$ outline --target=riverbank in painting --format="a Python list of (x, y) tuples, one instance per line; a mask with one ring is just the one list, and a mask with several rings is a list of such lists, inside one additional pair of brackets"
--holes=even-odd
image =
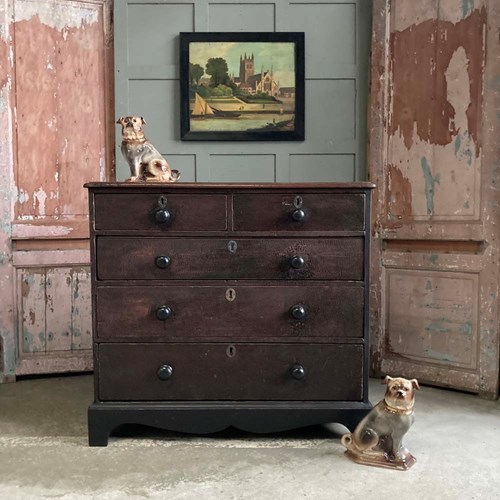
[[(223, 118), (191, 119), (191, 130), (194, 131), (245, 131), (258, 129), (287, 130), (291, 129), (289, 123), (294, 119), (294, 114), (264, 113), (245, 113), (235, 119), (229, 118)], [(279, 126), (279, 124), (286, 121), (288, 125)]]
[[(294, 99), (283, 98), (278, 102), (247, 103), (235, 97), (212, 98), (202, 99), (198, 98), (198, 102), (222, 113), (235, 113), (234, 117), (217, 116), (216, 113), (203, 116), (199, 116), (199, 111), (191, 116), (191, 131), (241, 131), (262, 129), (279, 131), (293, 129), (294, 115)], [(195, 99), (190, 101), (190, 108), (191, 114), (195, 106)]]

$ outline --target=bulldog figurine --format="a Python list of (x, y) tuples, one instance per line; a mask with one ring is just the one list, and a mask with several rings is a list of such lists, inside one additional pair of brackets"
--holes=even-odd
[(138, 181), (177, 182), (180, 177), (179, 171), (171, 169), (167, 161), (158, 151), (151, 142), (145, 136), (143, 127), (146, 123), (143, 117), (137, 116), (125, 116), (118, 119), (116, 123), (122, 125), (122, 134), (121, 151), (130, 168), (131, 174), (127, 181)]
[(387, 386), (384, 399), (378, 403), (358, 425), (353, 433), (349, 433), (342, 436), (341, 443), (347, 448), (346, 455), (357, 463), (401, 470), (407, 470), (417, 461), (403, 445), (402, 441), (404, 436), (410, 428), (414, 421), (413, 409), (415, 400), (414, 389), (421, 390), (416, 379), (408, 380), (404, 378), (394, 378), (386, 376), (384, 382)]

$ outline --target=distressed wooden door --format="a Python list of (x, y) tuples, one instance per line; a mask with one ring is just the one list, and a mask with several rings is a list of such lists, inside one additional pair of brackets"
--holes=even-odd
[(374, 206), (374, 244), (372, 282), (372, 366), (375, 373), (416, 377), (422, 382), (480, 393), (487, 397), (497, 397), (499, 374), (498, 292), (499, 270), (499, 194), (500, 156), (497, 144), (500, 130), (499, 99), (500, 50), (497, 29), (500, 18), (499, 2), (484, 0), (422, 0), (376, 0), (374, 4), (374, 34), (372, 50), (370, 177), (378, 186)]
[(4, 306), (0, 313), (0, 379), (10, 380), (19, 375), (92, 369), (87, 195), (83, 183), (90, 180), (104, 180), (110, 177), (113, 126), (111, 94), (112, 60), (110, 56), (110, 2), (103, 0), (16, 0), (2, 3), (2, 60), (6, 67), (1, 90), (4, 104), (0, 114), (10, 126), (8, 132), (3, 131), (2, 171), (8, 174), (1, 179), (3, 221), (1, 231), (0, 291)]

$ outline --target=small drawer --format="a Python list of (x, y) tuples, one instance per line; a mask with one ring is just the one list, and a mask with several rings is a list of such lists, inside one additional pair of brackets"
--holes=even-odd
[(99, 193), (94, 196), (95, 218), (95, 230), (147, 230), (163, 232), (188, 231), (227, 231), (227, 195), (207, 194), (194, 194), (184, 195), (180, 194), (138, 193)]
[(97, 238), (97, 275), (99, 280), (134, 279), (143, 280), (196, 279), (278, 279), (301, 280), (307, 279), (324, 280), (363, 280), (364, 238), (360, 237), (346, 238), (299, 239), (291, 238), (237, 238), (233, 239), (215, 238), (142, 238), (103, 236)]
[(99, 400), (106, 401), (238, 400), (329, 401), (361, 401), (363, 396), (363, 346), (359, 344), (251, 344), (232, 343), (174, 344), (99, 344), (98, 349), (99, 383)]
[(235, 193), (233, 202), (234, 212), (233, 218), (235, 231), (316, 231), (320, 232), (337, 231), (363, 231), (365, 227), (365, 194), (309, 193), (284, 194), (264, 193)]
[(102, 286), (97, 288), (97, 336), (100, 341), (112, 340), (159, 341), (186, 340), (198, 338), (211, 338), (223, 341), (228, 338), (273, 339), (277, 342), (290, 337), (301, 338), (306, 341), (311, 337), (340, 337), (363, 338), (364, 287), (360, 284), (339, 282), (319, 285), (246, 285), (230, 284), (222, 286), (191, 285), (179, 286)]

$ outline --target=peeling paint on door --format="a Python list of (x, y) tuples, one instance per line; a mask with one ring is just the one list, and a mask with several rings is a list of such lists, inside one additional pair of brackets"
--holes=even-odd
[(472, 368), (476, 368), (477, 318), (477, 305), (473, 299), (477, 293), (478, 277), (465, 274), (432, 272), (432, 285), (429, 287), (428, 273), (424, 271), (390, 270), (388, 277), (388, 292), (391, 298), (387, 313), (389, 326), (388, 339), (390, 346), (390, 352), (418, 360), (430, 360), (434, 363), (439, 363)]
[(429, 19), (419, 24), (412, 25), (401, 31), (392, 32), (390, 41), (392, 83), (391, 90), (392, 109), (390, 127), (390, 136), (399, 133), (404, 137), (404, 145), (410, 150), (414, 140), (414, 123), (416, 127), (416, 135), (420, 140), (437, 145), (445, 145), (450, 144), (457, 132), (455, 120), (456, 111), (448, 99), (446, 72), (456, 51), (460, 48), (468, 62), (466, 66), (469, 99), (462, 95), (461, 100), (466, 106), (467, 128), (479, 151), (480, 141), (478, 113), (482, 105), (482, 72), (484, 56), (484, 37), (486, 10), (475, 10), (471, 15), (455, 24), (448, 21)]
[[(102, 61), (104, 50), (103, 19), (98, 5), (48, 1), (17, 0), (16, 4), (14, 29), (16, 36), (15, 62), (18, 76), (16, 98), (18, 122), (18, 163), (24, 167), (17, 169), (17, 185), (33, 203), (18, 203), (16, 207), (18, 217), (29, 216), (39, 217), (52, 216), (83, 215), (87, 213), (87, 198), (82, 186), (85, 181), (99, 179), (101, 166), (100, 154), (106, 143), (106, 129), (98, 123), (103, 111), (104, 68)], [(47, 167), (53, 170), (52, 175), (46, 175)]]
[(59, 351), (69, 352), (91, 349), (91, 313), (90, 270), (85, 268), (59, 267), (61, 268), (27, 268), (18, 270), (21, 289), (18, 306), (22, 335), (19, 348), (22, 353), (29, 353)]
[(397, 166), (390, 164), (392, 165), (388, 165), (388, 172), (386, 188), (386, 198), (389, 208), (390, 213), (399, 219), (411, 217), (412, 211), (412, 193), (410, 181), (405, 177)]
[(434, 185), (440, 183), (440, 178), (439, 174), (434, 177), (431, 172), (430, 166), (426, 158), (422, 156), (421, 161), (421, 165), (425, 181), (425, 194), (427, 205), (427, 215), (434, 215)]
[[(479, 199), (480, 171), (482, 88), (483, 83), (485, 8), (471, 12), (469, 16), (456, 22), (429, 19), (391, 33), (389, 49), (389, 112), (387, 116), (388, 132), (388, 162), (391, 166), (390, 177), (395, 166), (401, 172), (401, 176), (408, 180), (410, 194), (405, 196), (412, 199), (411, 212), (398, 210), (394, 212), (394, 205), (388, 197), (386, 205), (389, 222), (400, 225), (401, 219), (410, 220), (450, 220), (464, 217), (477, 218), (480, 208)], [(399, 3), (396, 12), (403, 10)]]

